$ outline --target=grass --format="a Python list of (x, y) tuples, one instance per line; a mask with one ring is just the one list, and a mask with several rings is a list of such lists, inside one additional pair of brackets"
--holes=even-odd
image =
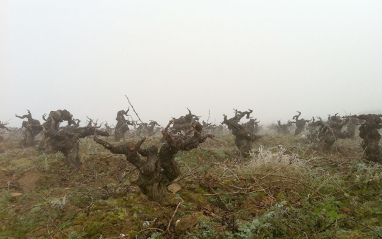
[[(123, 155), (112, 155), (89, 138), (81, 140), (80, 148), (83, 167), (76, 170), (70, 170), (64, 165), (62, 154), (42, 155), (34, 148), (21, 149), (16, 141), (1, 142), (0, 147), (6, 151), (0, 155), (0, 238), (110, 238), (152, 238), (382, 238), (382, 165), (365, 162), (362, 158), (362, 151), (357, 140), (341, 140), (335, 143), (331, 152), (322, 153), (314, 150), (305, 139), (291, 136), (266, 135), (255, 143), (250, 157), (242, 158), (235, 147), (232, 136), (224, 135), (208, 141), (199, 148), (191, 151), (178, 153), (176, 159), (181, 167), (182, 175), (174, 182), (182, 188), (179, 192), (169, 194), (162, 204), (149, 201), (134, 183), (137, 177), (137, 172), (132, 165), (127, 163)], [(147, 140), (147, 144), (160, 145), (160, 137), (154, 137)], [(12, 195), (21, 192), (21, 197)], [(27, 176), (35, 179), (28, 180)]]
[(250, 162), (242, 166), (243, 169), (246, 173), (263, 175), (262, 178), (275, 174), (281, 177), (296, 177), (302, 180), (306, 179), (308, 177), (309, 169), (307, 165), (305, 160), (300, 159), (297, 154), (291, 154), (293, 155), (286, 154), (287, 149), (280, 145), (278, 147), (276, 152), (273, 152), (270, 150), (265, 149), (265, 147), (261, 145), (258, 150), (258, 154), (252, 153)]

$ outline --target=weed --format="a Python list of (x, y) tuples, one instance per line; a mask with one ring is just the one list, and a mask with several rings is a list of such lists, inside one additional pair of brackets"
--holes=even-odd
[(150, 239), (162, 239), (163, 237), (161, 233), (155, 232), (149, 237), (147, 238)]
[(199, 218), (199, 227), (198, 231), (195, 231), (195, 234), (197, 234), (197, 236), (193, 236), (190, 238), (195, 239), (214, 239), (218, 237), (218, 234), (215, 228), (216, 224), (216, 223), (209, 219), (208, 217), (203, 216)]
[(80, 234), (75, 231), (71, 231), (69, 235), (68, 234), (68, 239), (79, 239), (84, 237), (85, 235), (86, 237), (86, 233), (82, 232), (84, 233), (80, 233)]
[(298, 155), (289, 155), (285, 154), (286, 150), (282, 145), (279, 145), (277, 152), (273, 152), (264, 148), (264, 146), (260, 146), (257, 155), (254, 153), (251, 154), (252, 160), (247, 164), (242, 166), (243, 171), (250, 173), (254, 173), (264, 175), (276, 174), (291, 177), (297, 177), (301, 179), (307, 176), (308, 172), (308, 168), (303, 160), (299, 159)]

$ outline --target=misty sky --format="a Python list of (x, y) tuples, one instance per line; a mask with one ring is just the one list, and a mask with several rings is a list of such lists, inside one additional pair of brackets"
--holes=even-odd
[(221, 123), (224, 113), (233, 117), (233, 107), (241, 110), (254, 109), (253, 116), (265, 123), (291, 119), (297, 110), (302, 111), (302, 118), (338, 113), (342, 115), (382, 109), (382, 1), (344, 1), (308, 1), (304, 0), (272, 1), (179, 0), (99, 1), (95, 0), (87, 1), (70, 0), (58, 1), (0, 0), (0, 122), (9, 120), (9, 126), (21, 127), (22, 120), (15, 118), (13, 114), (25, 114), (28, 108), (35, 118), (41, 120), (41, 115), (57, 109), (67, 109), (84, 124), (86, 116), (115, 124), (116, 111), (128, 108), (127, 95), (143, 121), (156, 120), (161, 124), (166, 124), (171, 117), (178, 117), (187, 113), (187, 107), (195, 114), (207, 120), (210, 109), (210, 122)]

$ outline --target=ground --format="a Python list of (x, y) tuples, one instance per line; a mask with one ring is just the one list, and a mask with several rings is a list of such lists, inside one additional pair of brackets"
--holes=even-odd
[[(181, 166), (182, 174), (169, 188), (168, 197), (161, 203), (149, 201), (134, 183), (138, 171), (121, 155), (113, 155), (89, 138), (81, 139), (80, 149), (83, 166), (73, 171), (65, 166), (62, 154), (40, 154), (35, 148), (21, 149), (16, 139), (10, 139), (0, 143), (0, 147), (3, 151), (0, 156), (0, 238), (382, 238), (382, 167), (378, 164), (365, 162), (359, 140), (341, 140), (335, 143), (331, 152), (322, 153), (314, 150), (303, 137), (268, 135), (255, 142), (251, 156), (243, 159), (234, 145), (234, 139), (231, 135), (217, 136), (215, 140), (209, 140), (200, 147), (189, 152), (179, 152), (175, 158)], [(153, 137), (148, 139), (144, 147), (150, 144), (160, 145), (160, 137)]]

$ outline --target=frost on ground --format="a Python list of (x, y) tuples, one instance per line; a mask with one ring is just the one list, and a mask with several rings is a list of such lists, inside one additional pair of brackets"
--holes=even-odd
[(297, 154), (291, 154), (293, 155), (286, 154), (286, 149), (281, 145), (278, 146), (277, 152), (273, 152), (264, 148), (265, 147), (261, 145), (258, 150), (257, 154), (253, 152), (251, 154), (251, 159), (249, 163), (243, 167), (243, 171), (249, 173), (253, 173), (263, 175), (277, 174), (277, 175), (293, 177), (299, 177), (303, 176), (307, 174), (308, 168), (304, 160), (300, 159)]

